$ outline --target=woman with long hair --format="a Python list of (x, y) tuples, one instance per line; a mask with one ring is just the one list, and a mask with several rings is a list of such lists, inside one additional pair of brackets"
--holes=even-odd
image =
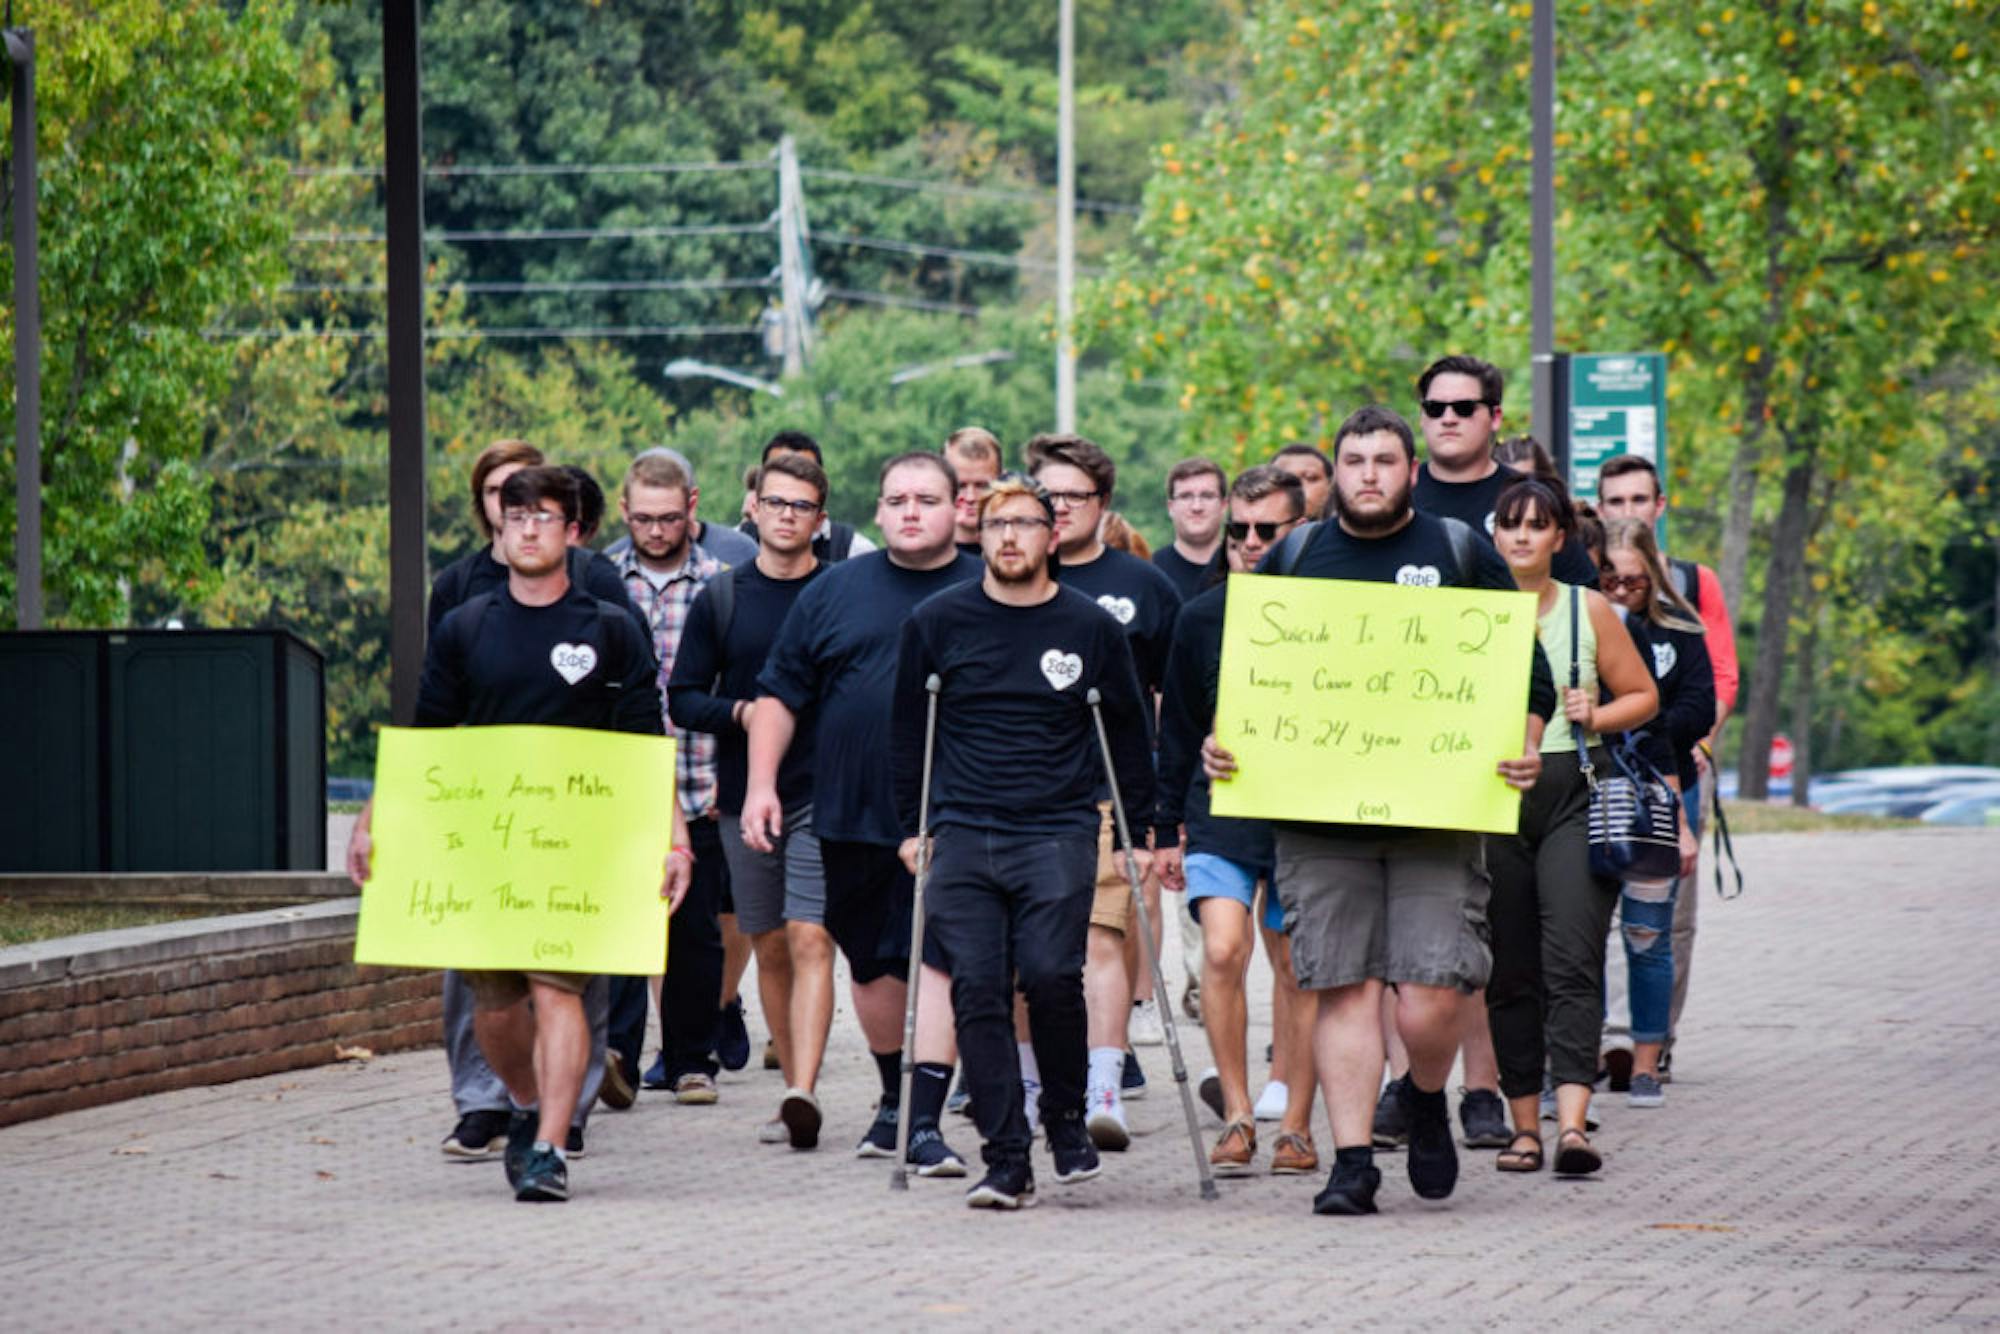
[[(1661, 710), (1640, 736), (1642, 751), (1676, 793), (1691, 789), (1700, 781), (1694, 753), (1713, 725), (1717, 702), (1712, 667), (1699, 614), (1674, 587), (1648, 520), (1620, 518), (1605, 525), (1600, 587), (1626, 618), (1658, 686)], [(1631, 1050), (1606, 1043), (1605, 1060), (1613, 1086), (1627, 1085), (1629, 1106), (1652, 1109), (1665, 1103), (1658, 1067), (1668, 1030), (1674, 972), (1671, 926), (1681, 877), (1691, 874), (1700, 847), (1677, 802), (1681, 852), (1680, 876), (1664, 880), (1629, 880), (1622, 883), (1619, 910), (1627, 972)]]
[(1590, 869), (1587, 820), (1589, 790), (1579, 754), (1593, 747), (1593, 764), (1602, 764), (1597, 736), (1638, 727), (1655, 715), (1659, 693), (1619, 615), (1600, 593), (1556, 582), (1550, 573), (1555, 554), (1574, 533), (1574, 511), (1565, 492), (1536, 479), (1523, 479), (1500, 493), (1494, 512), (1494, 540), (1521, 590), (1536, 594), (1538, 637), (1562, 691), (1562, 711), (1550, 721), (1541, 739), (1542, 775), (1523, 799), (1518, 835), (1487, 840), (1492, 892), (1488, 913), (1494, 959), (1486, 1000), (1503, 1093), (1509, 1102), (1515, 1135), (1496, 1163), (1503, 1172), (1537, 1171), (1544, 1165), (1538, 1115), (1545, 1071), (1555, 1086), (1558, 1126), (1554, 1169), (1565, 1176), (1593, 1173), (1603, 1161), (1587, 1135), (1589, 1101), (1598, 1067), (1604, 959), (1617, 884), (1598, 879)]

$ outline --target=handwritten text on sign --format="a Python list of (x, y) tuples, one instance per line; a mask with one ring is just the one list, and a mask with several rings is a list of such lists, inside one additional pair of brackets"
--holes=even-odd
[(440, 729), (385, 728), (381, 733), (372, 821), (373, 868), (362, 898), (355, 953), (357, 962), (411, 966), (647, 975), (662, 969), (668, 909), (658, 895), (670, 839), (674, 792), (674, 741), (666, 738), (556, 727), (511, 726)]
[(1496, 763), (1522, 754), (1535, 615), (1531, 594), (1286, 577), (1231, 574), (1218, 688), (1216, 738), (1235, 756), (1240, 772), (1212, 788), (1212, 809), (1221, 815), (1505, 832), (1518, 828), (1518, 795), (1496, 774)]

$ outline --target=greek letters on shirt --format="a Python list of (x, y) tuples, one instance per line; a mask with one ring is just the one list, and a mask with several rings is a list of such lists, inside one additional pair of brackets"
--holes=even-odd
[(1435, 588), (1440, 586), (1442, 582), (1441, 573), (1435, 565), (1427, 565), (1404, 564), (1397, 569), (1394, 582), (1399, 585)]
[(1080, 680), (1083, 672), (1083, 662), (1079, 655), (1073, 652), (1067, 653), (1052, 647), (1041, 655), (1040, 664), (1042, 674), (1057, 691), (1065, 690)]
[(588, 676), (597, 664), (598, 658), (595, 648), (589, 644), (558, 643), (550, 651), (550, 661), (556, 672), (573, 687)]
[(1129, 626), (1137, 613), (1137, 606), (1131, 597), (1103, 595), (1096, 599), (1098, 605), (1106, 610), (1123, 626)]

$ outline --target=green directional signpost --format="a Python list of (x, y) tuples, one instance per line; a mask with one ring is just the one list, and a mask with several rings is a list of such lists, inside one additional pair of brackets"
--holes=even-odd
[(1667, 473), (1666, 436), (1666, 360), (1661, 354), (1576, 354), (1568, 357), (1566, 409), (1570, 485), (1575, 499), (1596, 503), (1599, 470), (1608, 459), (1625, 454), (1636, 454), (1652, 462), (1664, 480)]

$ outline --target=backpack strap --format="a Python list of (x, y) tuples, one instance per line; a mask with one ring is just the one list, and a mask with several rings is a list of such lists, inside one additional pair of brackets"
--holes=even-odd
[(1439, 516), (1444, 527), (1457, 571), (1457, 586), (1469, 588), (1475, 569), (1475, 550), (1474, 543), (1478, 540), (1472, 528), (1461, 520), (1448, 516)]
[(856, 530), (852, 526), (839, 521), (833, 521), (830, 526), (826, 560), (830, 563), (846, 560), (851, 554)]
[(1696, 562), (1678, 559), (1669, 559), (1669, 564), (1676, 590), (1696, 611), (1700, 611), (1699, 568)]
[[(1725, 902), (1742, 896), (1745, 886), (1744, 877), (1734, 852), (1718, 782), (1712, 792), (1712, 821), (1713, 871), (1717, 896)], [(1725, 891), (1722, 862), (1726, 855), (1736, 884), (1733, 893)], [(1710, 753), (1710, 773), (1714, 774), (1714, 757)]]
[(464, 644), (468, 657), (476, 645), (479, 632), (487, 614), (497, 599), (497, 591), (489, 590), (458, 605), (456, 609), (463, 627)]
[(715, 628), (716, 643), (718, 648), (726, 642), (733, 620), (735, 585), (734, 575), (736, 567), (728, 567), (704, 584), (704, 591), (710, 599), (711, 612)]
[(1319, 521), (1309, 521), (1296, 527), (1282, 539), (1271, 557), (1270, 569), (1273, 574), (1288, 575), (1293, 573), (1311, 536), (1319, 526)]

